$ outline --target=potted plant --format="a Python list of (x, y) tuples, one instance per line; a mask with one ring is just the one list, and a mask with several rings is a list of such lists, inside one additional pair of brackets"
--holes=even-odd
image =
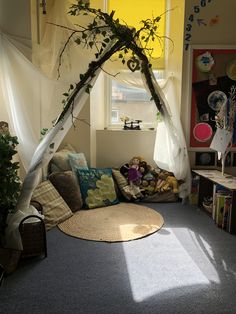
[(0, 183), (1, 181), (0, 190), (0, 246), (3, 247), (4, 245), (4, 241), (5, 229), (7, 225), (7, 217), (9, 213), (14, 212), (15, 206), (19, 195), (20, 189), (20, 180), (18, 174), (19, 163), (13, 161), (13, 157), (17, 152), (15, 149), (18, 143), (17, 137), (11, 135), (8, 129), (8, 124), (2, 120), (0, 123)]

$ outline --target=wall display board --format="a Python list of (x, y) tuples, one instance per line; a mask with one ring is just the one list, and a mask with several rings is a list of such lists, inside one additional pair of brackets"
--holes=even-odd
[[(230, 112), (230, 104), (228, 100), (234, 86), (236, 86), (236, 49), (197, 48), (193, 48), (191, 54), (192, 71), (191, 92), (191, 106), (190, 129), (190, 147), (195, 148), (209, 148), (214, 135), (216, 131), (216, 116), (223, 110), (227, 121), (227, 112)], [(233, 143), (232, 147), (236, 147), (236, 128), (234, 125), (233, 138)]]

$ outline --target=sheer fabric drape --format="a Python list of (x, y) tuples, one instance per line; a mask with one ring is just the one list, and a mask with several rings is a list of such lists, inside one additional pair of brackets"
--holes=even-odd
[[(72, 40), (62, 55), (60, 73), (58, 73), (58, 64), (60, 54), (68, 37), (71, 33), (71, 29), (76, 29), (73, 18), (67, 14), (69, 6), (72, 1), (52, 0), (50, 8), (46, 16), (47, 21), (40, 45), (33, 43), (33, 50), (32, 59), (35, 66), (22, 55), (5, 35), (1, 35), (1, 53), (3, 57), (0, 62), (1, 66), (1, 82), (4, 92), (4, 102), (9, 114), (14, 130), (20, 141), (19, 150), (26, 172), (32, 165), (31, 158), (39, 142), (40, 132), (41, 127), (50, 127), (52, 121), (62, 109), (62, 94), (67, 91), (70, 83), (78, 82), (80, 75), (86, 72), (89, 64), (94, 57), (94, 51), (74, 44)], [(165, 93), (174, 88), (172, 77), (159, 84), (153, 76), (156, 92), (163, 98), (167, 114), (162, 124), (158, 124), (155, 148), (154, 159), (158, 166), (174, 173), (177, 179), (182, 179), (186, 182), (181, 193), (181, 197), (187, 197), (190, 187), (189, 175), (190, 171), (186, 144), (181, 125), (179, 113), (174, 103), (168, 104)], [(104, 65), (103, 69), (120, 81), (139, 87), (145, 87), (145, 81), (139, 73), (137, 77), (128, 71), (116, 76), (120, 69), (120, 64), (115, 57)], [(49, 160), (71, 125), (71, 120), (67, 119), (62, 131), (57, 134), (54, 147), (47, 155), (45, 162)], [(45, 148), (41, 143), (34, 160), (34, 166), (38, 162)], [(85, 15), (78, 24), (86, 25), (89, 17)], [(83, 95), (80, 95), (78, 100), (80, 104), (85, 102)], [(59, 27), (54, 24), (62, 25), (66, 28)], [(77, 115), (81, 109), (81, 104), (78, 110)]]

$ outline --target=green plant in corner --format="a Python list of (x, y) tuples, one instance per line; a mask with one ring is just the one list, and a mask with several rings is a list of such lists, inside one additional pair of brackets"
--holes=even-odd
[(20, 191), (20, 180), (17, 171), (19, 167), (19, 163), (12, 160), (14, 155), (18, 152), (15, 149), (18, 143), (17, 137), (10, 134), (8, 130), (8, 124), (2, 121), (0, 124), (0, 183), (1, 181), (0, 190), (0, 245), (3, 245), (4, 232), (5, 232), (7, 217), (10, 212), (14, 212), (17, 201)]

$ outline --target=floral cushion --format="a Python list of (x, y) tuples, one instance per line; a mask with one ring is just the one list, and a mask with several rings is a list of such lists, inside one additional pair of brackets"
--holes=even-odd
[(112, 175), (112, 168), (97, 169), (99, 168), (92, 168), (84, 169), (76, 168), (76, 172), (80, 185), (81, 193), (85, 208), (94, 208), (107, 206), (117, 204), (119, 203), (115, 189), (115, 187)]

